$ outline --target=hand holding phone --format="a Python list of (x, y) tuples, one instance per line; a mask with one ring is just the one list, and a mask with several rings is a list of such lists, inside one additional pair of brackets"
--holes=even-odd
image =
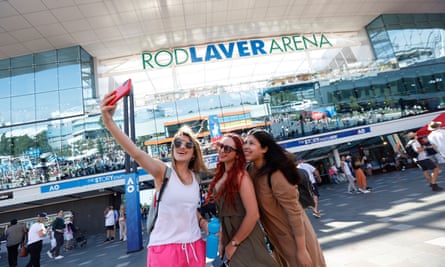
[(132, 83), (131, 79), (129, 79), (126, 81), (120, 86), (114, 90), (112, 94), (113, 94), (114, 97), (106, 104), (109, 106), (115, 105), (119, 100), (130, 93), (132, 85)]

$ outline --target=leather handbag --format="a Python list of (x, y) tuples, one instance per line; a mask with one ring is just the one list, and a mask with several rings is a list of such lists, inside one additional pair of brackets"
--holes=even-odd
[(19, 253), (19, 255), (17, 256), (24, 257), (28, 256), (28, 251), (26, 245), (25, 247), (25, 243), (22, 243), (21, 246)]
[(165, 171), (162, 185), (158, 195), (155, 193), (152, 204), (150, 207), (149, 212), (147, 218), (147, 224), (148, 240), (149, 242), (151, 232), (153, 231), (158, 214), (158, 211), (159, 203), (161, 200), (164, 191), (170, 177), (171, 173), (171, 168), (167, 167)]

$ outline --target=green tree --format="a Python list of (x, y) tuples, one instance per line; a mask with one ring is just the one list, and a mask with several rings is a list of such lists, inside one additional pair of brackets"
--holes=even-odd
[(7, 138), (5, 133), (4, 132), (1, 136), (0, 141), (0, 155), (8, 155), (9, 153), (9, 145), (8, 138)]
[(34, 146), (34, 139), (33, 139), (27, 135), (23, 135), (21, 136), (13, 137), (11, 141), (11, 143), (13, 146), (13, 147), (12, 151), (14, 156), (18, 156), (23, 154), (26, 152), (25, 151)]
[(45, 130), (36, 135), (35, 138), (35, 145), (33, 146), (40, 148), (41, 152), (43, 153), (52, 151), (52, 149), (48, 142), (47, 131)]
[(352, 96), (350, 96), (350, 105), (351, 109), (356, 111), (360, 110), (361, 107), (360, 106), (358, 103), (356, 98)]

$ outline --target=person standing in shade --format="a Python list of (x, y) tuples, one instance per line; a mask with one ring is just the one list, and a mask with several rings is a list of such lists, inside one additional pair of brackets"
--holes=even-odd
[(439, 173), (439, 169), (437, 165), (430, 159), (428, 157), (426, 153), (426, 149), (421, 145), (417, 139), (416, 133), (410, 131), (406, 136), (409, 140), (406, 146), (411, 146), (414, 151), (418, 154), (416, 159), (414, 159), (417, 165), (422, 169), (424, 176), (432, 190), (433, 191), (441, 191), (444, 189), (440, 187), (436, 183)]
[(17, 265), (18, 253), (18, 248), (20, 244), (24, 241), (25, 233), (26, 229), (24, 225), (20, 223), (20, 225), (17, 220), (18, 219), (12, 219), (10, 223), (10, 225), (7, 229), (5, 233), (6, 239), (6, 244), (8, 255), (8, 261), (9, 267), (16, 267)]
[(119, 216), (120, 218), (119, 211), (116, 209), (115, 209), (113, 205), (109, 207), (113, 210), (114, 218), (114, 222), (115, 222), (113, 234), (112, 239), (113, 241), (116, 237), (116, 231), (119, 230)]
[(320, 195), (318, 189), (318, 183), (322, 182), (319, 172), (315, 167), (308, 163), (304, 162), (304, 159), (298, 156), (297, 161), (297, 167), (304, 170), (308, 173), (312, 186), (312, 189), (314, 201), (315, 204), (313, 208), (313, 216), (317, 218), (320, 218), (321, 216), (318, 205)]
[(205, 202), (215, 201), (219, 212), (217, 215), (221, 223), (221, 239), (220, 256), (225, 255), (226, 259), (230, 261), (230, 266), (259, 266), (270, 267), (279, 266), (277, 262), (268, 253), (264, 235), (258, 222), (259, 216), (258, 206), (252, 181), (246, 170), (246, 160), (243, 153), (243, 141), (239, 135), (232, 133), (228, 133), (222, 138), (221, 142), (216, 144), (219, 151), (218, 163), (217, 163), (215, 176), (211, 182)]
[[(359, 193), (359, 191), (356, 186), (355, 183), (355, 179), (352, 174), (352, 172), (349, 166), (349, 164), (346, 160), (346, 158), (343, 154), (343, 156), (341, 156), (341, 160), (340, 167), (344, 175), (348, 181), (348, 193), (352, 194), (353, 193)], [(350, 156), (346, 156), (349, 158), (350, 158)]]
[[(326, 265), (322, 251), (313, 228), (307, 216), (305, 211), (299, 202), (299, 195), (298, 190), (292, 182), (295, 176), (302, 182), (296, 167), (294, 155), (286, 151), (283, 147), (279, 145), (267, 131), (259, 129), (254, 129), (248, 132), (243, 148), (244, 153), (246, 160), (251, 162), (248, 172), (252, 178), (260, 212), (260, 219), (269, 238), (273, 247), (274, 258), (279, 262), (280, 266), (287, 267), (307, 266), (316, 267), (325, 267)], [(268, 180), (270, 174), (270, 187)]]
[[(199, 142), (191, 128), (183, 125), (173, 137), (171, 148), (172, 159), (171, 166), (171, 174), (162, 196), (162, 201), (158, 202), (158, 216), (150, 236), (147, 254), (147, 267), (174, 267), (178, 266), (199, 267), (205, 266), (206, 262), (205, 249), (205, 243), (202, 239), (200, 226), (198, 222), (202, 222), (201, 216), (198, 210), (200, 199), (200, 190), (198, 178), (199, 173), (209, 173), (205, 164)], [(101, 111), (104, 125), (122, 148), (145, 170), (152, 175), (155, 183), (155, 194), (159, 194), (168, 166), (159, 159), (153, 158), (135, 144), (121, 129), (112, 118), (117, 106), (107, 104), (114, 98), (113, 93), (108, 93), (104, 98), (101, 104)]]
[(36, 222), (32, 224), (28, 232), (28, 237), (27, 248), (30, 255), (30, 260), (25, 267), (40, 267), (40, 256), (42, 248), (43, 241), (43, 237), (47, 234), (47, 230), (44, 223), (47, 218), (47, 213), (43, 212), (38, 215)]
[(105, 223), (106, 234), (106, 238), (104, 242), (106, 242), (114, 240), (115, 230), (115, 217), (114, 212), (112, 208), (112, 206), (107, 206), (105, 209), (104, 213)]
[(127, 236), (126, 217), (126, 213), (125, 204), (121, 204), (119, 214), (119, 233), (120, 241), (125, 241), (127, 240)]
[(54, 234), (54, 237), (56, 241), (56, 247), (47, 252), (48, 256), (57, 260), (61, 259), (65, 256), (60, 255), (60, 249), (63, 245), (64, 241), (65, 223), (63, 217), (63, 210), (59, 210), (55, 219), (52, 224), (52, 230)]
[(72, 240), (74, 236), (75, 231), (76, 231), (75, 227), (73, 223), (73, 215), (71, 214), (66, 216), (64, 222), (65, 222), (64, 239), (66, 241), (65, 244), (65, 251), (71, 250), (72, 248)]

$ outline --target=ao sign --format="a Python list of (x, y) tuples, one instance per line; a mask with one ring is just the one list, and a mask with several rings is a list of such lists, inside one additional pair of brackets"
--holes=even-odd
[(143, 52), (142, 57), (143, 65), (144, 69), (151, 69), (169, 67), (172, 65), (179, 65), (206, 62), (218, 61), (227, 59), (248, 57), (300, 51), (311, 49), (332, 47), (332, 44), (324, 34), (319, 35), (313, 34), (305, 36), (298, 35), (292, 36), (285, 36), (268, 39), (258, 39), (244, 40), (222, 43), (209, 44), (205, 46), (196, 46), (185, 48), (177, 48), (160, 50), (155, 52)]

